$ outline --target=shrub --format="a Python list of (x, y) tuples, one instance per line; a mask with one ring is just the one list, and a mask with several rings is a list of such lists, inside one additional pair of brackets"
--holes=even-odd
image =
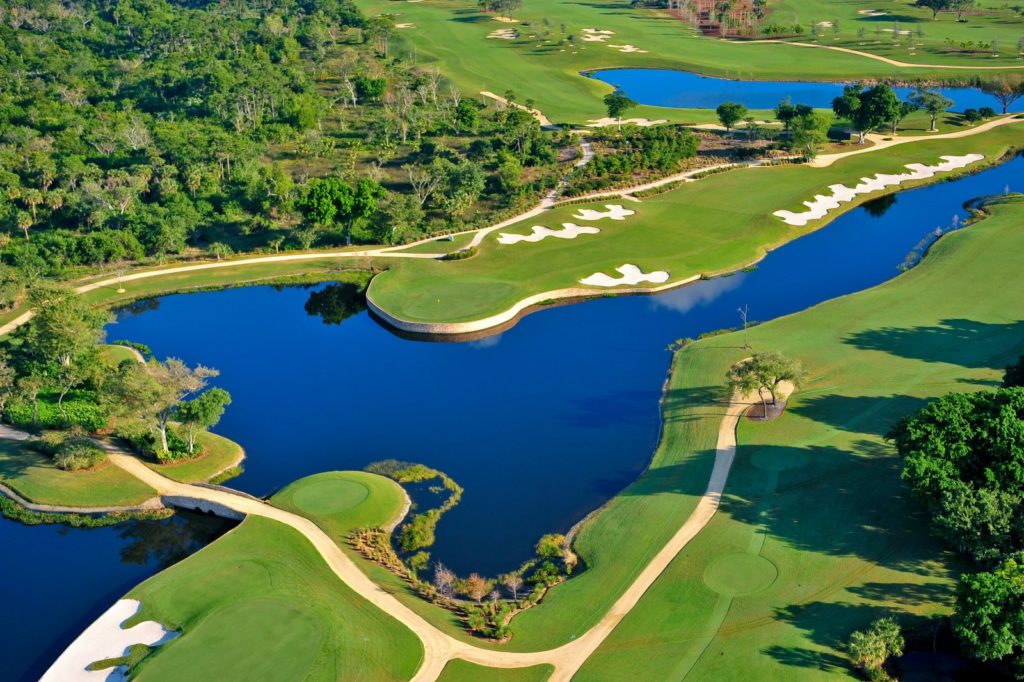
[(477, 247), (469, 247), (467, 248), (458, 250), (445, 254), (442, 259), (446, 261), (453, 261), (471, 258), (477, 254)]
[(983, 118), (991, 118), (996, 115), (996, 111), (991, 107), (986, 106), (978, 108), (978, 114)]
[[(72, 391), (65, 397), (62, 406), (67, 418), (61, 412), (57, 405), (58, 395), (50, 393), (40, 395), (38, 401), (38, 419), (35, 424), (36, 428), (50, 429), (65, 428), (69, 426), (77, 426), (88, 432), (98, 431), (106, 427), (109, 421), (109, 412), (98, 404), (95, 393), (91, 391)], [(15, 426), (26, 428), (33, 426), (33, 406), (31, 401), (21, 401), (10, 404), (7, 410), (8, 417)]]
[(56, 465), (66, 471), (77, 471), (94, 467), (106, 460), (106, 453), (89, 439), (82, 437), (68, 437), (53, 456)]
[(983, 117), (979, 110), (973, 108), (965, 109), (962, 115), (964, 120), (973, 123), (981, 121)]
[(160, 463), (177, 462), (196, 458), (202, 455), (204, 451), (198, 450), (189, 454), (187, 442), (172, 430), (168, 429), (168, 442), (169, 452), (162, 451), (157, 436), (153, 429), (142, 422), (136, 421), (127, 421), (117, 425), (114, 432), (117, 437), (127, 442), (138, 455), (154, 459)]

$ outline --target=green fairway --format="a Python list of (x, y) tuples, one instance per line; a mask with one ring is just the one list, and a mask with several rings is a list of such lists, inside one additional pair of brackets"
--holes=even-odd
[(439, 680), (441, 682), (542, 682), (548, 679), (553, 671), (552, 667), (548, 665), (541, 665), (528, 668), (512, 669), (499, 669), (483, 667), (463, 660), (455, 659), (447, 664)]
[(102, 345), (100, 349), (101, 358), (106, 362), (115, 367), (125, 360), (138, 360), (137, 352), (131, 348), (121, 345)]
[(150, 468), (173, 480), (186, 483), (206, 482), (235, 465), (244, 454), (240, 445), (226, 438), (210, 432), (203, 432), (196, 437), (197, 446), (203, 448), (203, 454), (196, 459), (177, 463), (161, 464), (146, 462)]
[(50, 459), (30, 449), (21, 442), (0, 439), (0, 481), (30, 502), (59, 506), (92, 508), (126, 506), (139, 504), (155, 496), (156, 491), (115, 466), (105, 463), (94, 469), (71, 472), (58, 469)]
[[(992, 163), (1010, 148), (1024, 143), (1024, 126), (1013, 123), (972, 137), (924, 141), (843, 159), (826, 168), (792, 165), (736, 170), (707, 177), (637, 203), (615, 198), (561, 207), (485, 237), (477, 256), (461, 261), (407, 260), (395, 263), (372, 281), (368, 294), (380, 308), (402, 320), (413, 322), (464, 322), (478, 320), (505, 311), (524, 298), (549, 291), (580, 286), (579, 280), (598, 272), (614, 274), (615, 268), (627, 263), (639, 266), (644, 272), (667, 271), (671, 282), (736, 269), (759, 258), (768, 250), (819, 227), (837, 215), (880, 193), (865, 195), (803, 228), (790, 227), (771, 214), (778, 209), (796, 209), (835, 182), (854, 184), (863, 176), (902, 171), (905, 163), (936, 163), (941, 155), (981, 153)], [(600, 234), (582, 234), (573, 239), (547, 238), (540, 242), (503, 245), (496, 241), (500, 233), (527, 234), (535, 224), (557, 229), (568, 222), (598, 227)], [(604, 219), (588, 221), (572, 217), (582, 208), (599, 209), (617, 203), (636, 213), (621, 220)], [(615, 294), (615, 287), (589, 287), (596, 294)]]
[(143, 604), (138, 620), (153, 619), (183, 633), (181, 637), (159, 648), (140, 665), (138, 679), (145, 681), (214, 679), (222, 682), (258, 680), (363, 680), (410, 679), (421, 661), (422, 648), (414, 634), (362, 599), (340, 582), (305, 538), (285, 525), (255, 516), (207, 548), (135, 588), (129, 595)]
[[(685, 549), (580, 672), (580, 680), (618, 680), (628, 676), (732, 680), (756, 670), (760, 679), (816, 679), (848, 671), (843, 645), (851, 632), (892, 611), (908, 623), (925, 614), (948, 611), (957, 567), (941, 544), (929, 537), (928, 522), (899, 479), (900, 462), (883, 437), (895, 420), (948, 390), (971, 391), (989, 387), (1024, 346), (1024, 305), (1011, 281), (1019, 279), (1019, 255), (1024, 249), (1024, 200), (995, 207), (995, 216), (940, 241), (920, 267), (891, 282), (752, 329), (749, 338), (754, 350), (777, 350), (804, 363), (811, 380), (792, 399), (783, 417), (769, 425), (742, 421), (738, 436), (740, 445), (719, 514)], [(679, 354), (669, 389), (666, 436), (682, 428), (715, 431), (719, 417), (710, 406), (723, 395), (722, 376), (729, 365), (749, 354), (736, 335), (700, 341)], [(705, 440), (685, 444), (680, 457), (699, 458)]]
[[(818, 42), (876, 53), (902, 62), (963, 66), (963, 71), (897, 67), (871, 58), (836, 51), (770, 43), (750, 44), (697, 36), (687, 24), (660, 10), (631, 8), (629, 3), (607, 3), (560, 0), (526, 5), (513, 14), (520, 24), (501, 23), (462, 2), (443, 0), (419, 3), (361, 0), (357, 3), (367, 12), (396, 14), (395, 21), (415, 26), (395, 32), (400, 50), (424, 65), (434, 64), (467, 95), (487, 91), (501, 94), (512, 88), (521, 100), (530, 99), (553, 121), (579, 123), (606, 116), (600, 97), (611, 90), (607, 85), (578, 75), (583, 70), (619, 67), (653, 67), (681, 69), (734, 78), (837, 80), (874, 78), (929, 79), (976, 75), (975, 66), (1019, 66), (1016, 41), (1024, 30), (1024, 20), (1008, 11), (999, 16), (980, 17), (960, 26), (948, 13), (937, 22), (923, 21), (931, 12), (908, 8), (906, 3), (826, 2), (819, 0), (793, 0), (775, 5), (777, 13), (769, 19), (792, 24), (794, 17), (806, 28), (813, 21), (841, 19), (840, 40), (834, 40), (830, 30)], [(628, 115), (686, 122), (706, 122), (709, 112), (640, 106)], [(999, 58), (946, 50), (945, 39), (989, 41), (997, 35), (1003, 39)], [(876, 39), (875, 27), (892, 30), (892, 19), (898, 18), (902, 30), (922, 28), (925, 38), (913, 37), (921, 46), (912, 51), (903, 42), (893, 47), (890, 32)], [(615, 31), (608, 43), (582, 41), (583, 28)], [(519, 40), (488, 39), (493, 30), (516, 27), (522, 34)], [(885, 6), (893, 12), (888, 19), (858, 15), (857, 11)], [(647, 52), (623, 53), (608, 45), (630, 44)], [(563, 23), (567, 34), (575, 37), (575, 47), (560, 44)], [(546, 17), (551, 23), (551, 38), (538, 37)], [(862, 26), (871, 34), (862, 40), (856, 35)], [(808, 33), (801, 40), (814, 40)]]

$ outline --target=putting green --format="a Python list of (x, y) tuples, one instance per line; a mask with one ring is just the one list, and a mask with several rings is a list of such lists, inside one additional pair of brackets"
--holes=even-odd
[(312, 514), (336, 514), (351, 509), (367, 498), (369, 491), (365, 485), (355, 481), (339, 479), (326, 479), (315, 481), (297, 491), (293, 497), (293, 503), (303, 511)]
[(778, 569), (774, 563), (756, 554), (748, 553), (734, 553), (721, 556), (710, 563), (704, 573), (703, 578), (705, 584), (719, 594), (736, 597), (757, 593), (771, 586), (778, 577)]
[[(176, 656), (155, 658), (145, 666), (143, 678), (148, 681), (209, 680), (260, 680), (264, 682), (296, 682), (307, 679), (324, 639), (324, 631), (320, 624), (282, 599), (263, 598), (234, 604), (208, 615), (175, 644)], [(259, 624), (250, 628), (238, 628), (238, 623)]]

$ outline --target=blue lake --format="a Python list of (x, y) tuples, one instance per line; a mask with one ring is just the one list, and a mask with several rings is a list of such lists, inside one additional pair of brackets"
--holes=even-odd
[[(725, 101), (738, 102), (752, 109), (771, 109), (788, 96), (794, 104), (806, 104), (817, 108), (830, 109), (833, 98), (841, 94), (843, 83), (828, 82), (730, 80), (703, 76), (691, 72), (663, 69), (609, 69), (589, 73), (591, 77), (621, 88), (633, 99), (642, 104), (678, 108), (715, 108)], [(943, 94), (954, 102), (952, 110), (959, 111), (969, 108), (991, 107), (998, 112), (1001, 108), (995, 98), (974, 88), (938, 88)], [(900, 87), (894, 89), (902, 100), (908, 98), (914, 88)], [(1024, 97), (1010, 107), (1010, 111), (1024, 111)]]
[[(310, 294), (326, 287), (256, 287), (169, 296), (136, 304), (120, 315), (108, 336), (148, 343), (160, 357), (174, 356), (221, 369), (217, 383), (230, 391), (234, 399), (217, 431), (242, 443), (248, 454), (245, 473), (228, 484), (263, 496), (305, 475), (333, 469), (357, 469), (383, 457), (419, 461), (446, 471), (466, 488), (462, 503), (442, 519), (432, 555), (463, 575), (474, 570), (490, 574), (512, 568), (531, 554), (533, 545), (544, 532), (563, 532), (634, 479), (648, 463), (659, 436), (659, 394), (670, 359), (666, 346), (675, 339), (738, 324), (737, 308), (749, 304), (751, 319), (767, 320), (886, 281), (925, 234), (965, 214), (961, 203), (976, 196), (1024, 188), (1024, 157), (949, 183), (904, 192), (846, 213), (826, 228), (772, 251), (754, 271), (705, 281), (656, 296), (605, 298), (536, 312), (502, 334), (474, 342), (434, 343), (401, 339), (361, 312), (330, 326), (304, 310)], [(137, 540), (116, 529), (89, 530), (23, 526), (0, 520), (0, 540), (5, 548), (0, 580), (19, 589), (7, 592), (10, 613), (41, 613), (29, 626), (10, 617), (0, 624), (0, 658), (9, 663), (4, 678), (31, 679), (90, 621), (133, 585), (161, 568), (160, 560), (126, 564), (121, 555), (138, 555)], [(169, 536), (188, 535), (198, 519), (181, 516)], [(166, 529), (151, 527), (153, 538)]]

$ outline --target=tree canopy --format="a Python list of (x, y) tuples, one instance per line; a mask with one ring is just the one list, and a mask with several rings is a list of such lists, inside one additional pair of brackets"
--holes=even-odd
[(866, 134), (900, 117), (903, 111), (900, 101), (893, 90), (886, 84), (878, 84), (866, 89), (860, 84), (852, 84), (844, 87), (843, 94), (833, 100), (832, 107), (834, 112), (838, 117), (850, 121), (859, 137), (859, 142), (863, 144)]

